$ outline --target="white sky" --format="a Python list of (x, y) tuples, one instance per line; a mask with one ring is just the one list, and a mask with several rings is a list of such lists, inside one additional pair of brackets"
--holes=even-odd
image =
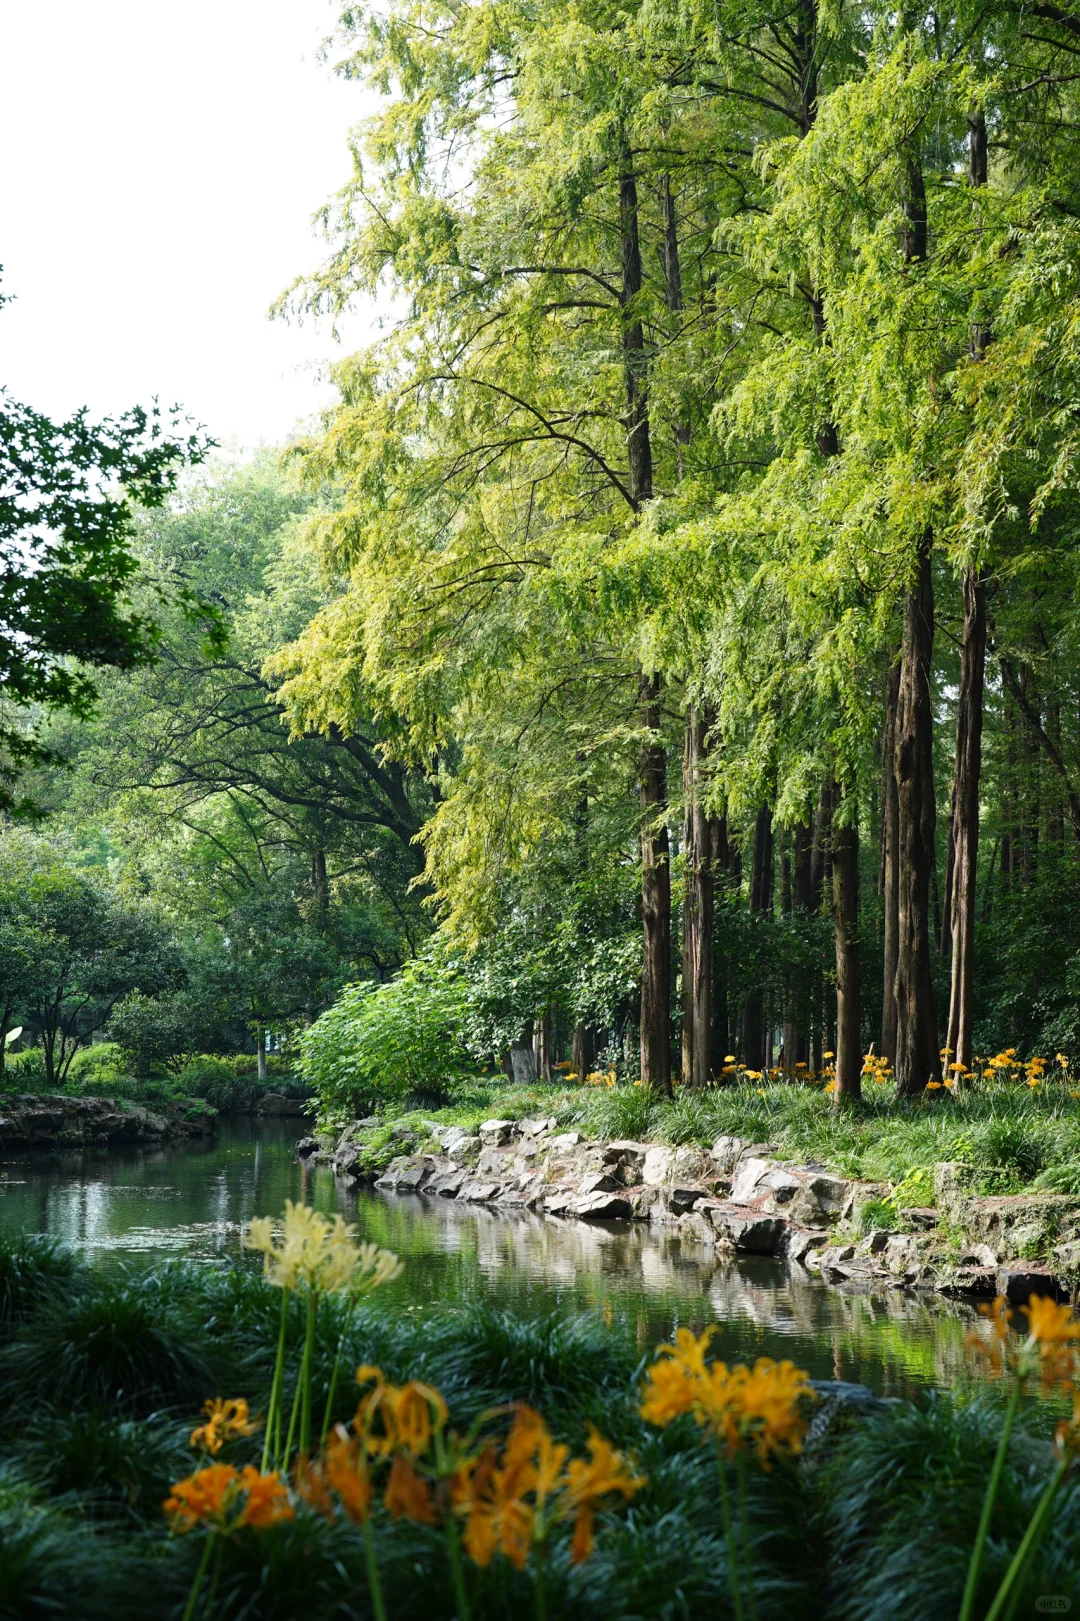
[[(243, 449), (283, 439), (297, 423), (331, 399), (324, 363), (342, 352), (324, 325), (269, 322), (266, 311), (278, 292), (324, 256), (310, 216), (351, 172), (345, 133), (370, 110), (362, 88), (336, 80), (315, 54), (336, 18), (333, 0), (14, 0), (0, 0), (0, 254), (4, 290), (16, 300), (0, 310), (0, 381), (14, 397), (55, 416), (87, 403), (95, 414), (115, 413), (157, 395), (165, 406), (178, 400), (219, 439)], [(368, 339), (371, 319), (362, 312), (342, 329), (346, 351)]]

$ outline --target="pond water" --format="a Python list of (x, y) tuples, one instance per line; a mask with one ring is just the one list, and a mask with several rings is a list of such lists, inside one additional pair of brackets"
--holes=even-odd
[(964, 1369), (963, 1337), (974, 1315), (969, 1307), (934, 1296), (844, 1294), (775, 1261), (723, 1257), (640, 1224), (593, 1226), (418, 1197), (403, 1197), (347, 1188), (328, 1171), (295, 1160), (297, 1121), (223, 1120), (216, 1136), (150, 1150), (134, 1149), (0, 1159), (0, 1235), (26, 1229), (52, 1234), (97, 1265), (145, 1267), (183, 1256), (208, 1264), (260, 1264), (239, 1245), (244, 1226), (254, 1215), (282, 1213), (285, 1199), (303, 1200), (328, 1213), (340, 1211), (367, 1237), (395, 1250), (406, 1261), (405, 1274), (379, 1297), (410, 1311), (483, 1299), (522, 1314), (598, 1312), (614, 1334), (647, 1348), (683, 1324), (699, 1331), (710, 1321), (720, 1324), (715, 1350), (728, 1361), (767, 1355), (792, 1358), (815, 1377), (859, 1381), (884, 1394), (909, 1394), (954, 1383)]

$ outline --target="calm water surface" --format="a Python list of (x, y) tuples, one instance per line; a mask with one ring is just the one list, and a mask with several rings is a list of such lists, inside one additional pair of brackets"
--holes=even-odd
[(523, 1213), (501, 1213), (437, 1198), (403, 1197), (349, 1189), (328, 1170), (303, 1165), (293, 1155), (299, 1122), (222, 1121), (216, 1137), (154, 1149), (0, 1159), (0, 1234), (30, 1229), (54, 1235), (98, 1265), (144, 1267), (182, 1256), (209, 1264), (259, 1264), (239, 1247), (243, 1227), (255, 1215), (281, 1213), (286, 1198), (299, 1199), (358, 1223), (362, 1235), (392, 1248), (406, 1260), (405, 1274), (379, 1297), (419, 1313), (435, 1305), (485, 1300), (522, 1314), (598, 1312), (614, 1334), (647, 1348), (683, 1324), (698, 1331), (711, 1321), (720, 1325), (715, 1348), (728, 1361), (767, 1355), (793, 1358), (816, 1377), (858, 1380), (885, 1394), (905, 1394), (954, 1382), (964, 1367), (962, 1338), (974, 1315), (969, 1307), (934, 1296), (844, 1294), (768, 1260), (723, 1258), (637, 1223), (593, 1228)]

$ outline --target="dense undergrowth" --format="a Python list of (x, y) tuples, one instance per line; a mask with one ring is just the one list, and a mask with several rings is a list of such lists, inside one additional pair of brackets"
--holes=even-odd
[[(40, 1239), (21, 1239), (0, 1251), (0, 1617), (77, 1614), (86, 1621), (180, 1617), (191, 1584), (200, 1539), (168, 1536), (160, 1507), (172, 1482), (194, 1466), (187, 1437), (207, 1394), (243, 1394), (265, 1411), (274, 1360), (281, 1296), (253, 1269), (202, 1269), (181, 1265), (139, 1277), (88, 1270)], [(382, 1304), (359, 1309), (346, 1327), (338, 1300), (320, 1303), (314, 1346), (315, 1387), (324, 1396), (343, 1326), (348, 1361), (380, 1364), (390, 1379), (423, 1378), (442, 1392), (461, 1429), (487, 1407), (525, 1400), (544, 1413), (559, 1439), (580, 1447), (590, 1422), (634, 1457), (649, 1483), (630, 1505), (601, 1520), (594, 1556), (576, 1568), (569, 1561), (569, 1534), (555, 1545), (549, 1571), (548, 1614), (571, 1618), (722, 1618), (731, 1614), (713, 1456), (688, 1418), (659, 1431), (642, 1422), (635, 1396), (645, 1358), (596, 1319), (521, 1320), (490, 1309), (406, 1311)], [(953, 1618), (1000, 1424), (1001, 1406), (984, 1390), (978, 1397), (932, 1398), (921, 1410), (905, 1402), (832, 1428), (795, 1467), (751, 1472), (749, 1505), (760, 1621), (803, 1614), (869, 1621), (873, 1618)], [(362, 1546), (356, 1530), (300, 1507), (293, 1522), (229, 1538), (211, 1613), (219, 1618), (368, 1617)], [(374, 1532), (390, 1615), (439, 1621), (455, 1614), (440, 1535), (432, 1527), (388, 1520), (378, 1512)], [(1033, 1406), (1010, 1451), (984, 1572), (986, 1591), (992, 1594), (1051, 1466), (1049, 1414)], [(1018, 1614), (1047, 1592), (1080, 1599), (1073, 1554), (1080, 1531), (1080, 1493), (1070, 1487), (1059, 1498), (1053, 1530), (1027, 1578)], [(499, 1559), (469, 1575), (474, 1616), (492, 1618), (531, 1611), (529, 1577)], [(231, 1443), (222, 1456), (235, 1464), (258, 1460), (259, 1436)], [(303, 1339), (303, 1303), (296, 1300), (286, 1328), (293, 1352)], [(343, 1382), (335, 1407), (344, 1421), (355, 1407), (356, 1387)]]
[(256, 1055), (194, 1054), (177, 1068), (158, 1067), (147, 1074), (135, 1074), (116, 1042), (101, 1042), (77, 1051), (61, 1085), (49, 1084), (42, 1050), (33, 1047), (7, 1056), (0, 1092), (15, 1094), (106, 1097), (150, 1107), (230, 1111), (246, 1109), (269, 1091), (302, 1098), (308, 1090), (279, 1055), (268, 1055), (266, 1080), (258, 1080)]
[(383, 1164), (410, 1144), (422, 1144), (427, 1122), (475, 1126), (487, 1118), (554, 1117), (562, 1130), (577, 1129), (586, 1135), (708, 1146), (723, 1134), (773, 1146), (782, 1157), (816, 1161), (851, 1177), (908, 1184), (912, 1203), (928, 1203), (933, 1196), (929, 1168), (942, 1160), (958, 1160), (982, 1173), (979, 1184), (986, 1193), (1010, 1193), (1030, 1188), (1080, 1194), (1080, 1102), (1066, 1085), (1050, 1082), (1038, 1087), (989, 1082), (967, 1091), (927, 1093), (917, 1100), (898, 1099), (891, 1084), (865, 1083), (862, 1102), (857, 1107), (837, 1109), (822, 1089), (805, 1084), (743, 1082), (698, 1093), (680, 1089), (670, 1101), (636, 1086), (568, 1088), (564, 1085), (517, 1087), (490, 1078), (457, 1085), (450, 1105), (434, 1111), (404, 1108), (389, 1111), (369, 1134), (371, 1165)]

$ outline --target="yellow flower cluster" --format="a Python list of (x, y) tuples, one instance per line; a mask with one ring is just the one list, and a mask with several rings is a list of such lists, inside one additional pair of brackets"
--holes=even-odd
[(570, 1458), (568, 1446), (554, 1442), (543, 1418), (530, 1407), (519, 1406), (501, 1450), (489, 1442), (474, 1463), (459, 1470), (453, 1481), (453, 1508), (464, 1520), (463, 1544), (475, 1564), (484, 1567), (500, 1552), (517, 1568), (523, 1569), (533, 1548), (543, 1544), (553, 1524), (573, 1519), (571, 1559), (577, 1565), (593, 1552), (595, 1514), (604, 1502), (617, 1494), (628, 1500), (645, 1484), (619, 1452), (590, 1425), (587, 1446), (589, 1458)]
[(212, 1399), (204, 1403), (203, 1412), (206, 1417), (206, 1422), (193, 1430), (190, 1437), (190, 1446), (215, 1456), (225, 1442), (254, 1434), (259, 1426), (258, 1421), (250, 1418), (247, 1401), (242, 1398), (228, 1400)]
[(263, 1474), (250, 1465), (238, 1470), (229, 1464), (215, 1463), (204, 1467), (174, 1485), (163, 1506), (175, 1532), (186, 1533), (202, 1525), (226, 1536), (245, 1526), (260, 1530), (293, 1518), (295, 1514), (286, 1486), (276, 1472)]
[(445, 1520), (462, 1525), (462, 1544), (475, 1563), (484, 1567), (500, 1552), (520, 1569), (556, 1523), (574, 1519), (572, 1558), (580, 1563), (593, 1549), (594, 1517), (601, 1503), (617, 1494), (629, 1499), (645, 1482), (598, 1432), (590, 1428), (587, 1459), (570, 1457), (568, 1446), (554, 1442), (543, 1418), (528, 1406), (517, 1407), (505, 1441), (461, 1437), (449, 1430), (447, 1405), (437, 1390), (416, 1380), (400, 1386), (388, 1383), (379, 1368), (364, 1366), (357, 1371), (358, 1382), (372, 1386), (362, 1398), (350, 1429), (338, 1426), (320, 1459), (297, 1468), (297, 1493), (326, 1516), (333, 1517), (335, 1499), (350, 1520), (366, 1526), (375, 1501), (375, 1472), (389, 1463), (383, 1500), (390, 1516), (432, 1526)]
[(663, 1427), (684, 1413), (692, 1413), (698, 1423), (710, 1429), (730, 1457), (751, 1446), (765, 1467), (773, 1459), (793, 1456), (800, 1451), (806, 1427), (803, 1403), (817, 1399), (805, 1372), (790, 1362), (759, 1358), (752, 1369), (740, 1363), (730, 1368), (721, 1361), (706, 1362), (707, 1348), (716, 1328), (710, 1326), (699, 1338), (687, 1329), (677, 1329), (675, 1343), (659, 1346), (656, 1362), (648, 1369), (640, 1413), (648, 1421)]
[(616, 1083), (616, 1075), (614, 1070), (607, 1071), (593, 1071), (586, 1075), (583, 1084), (591, 1086), (600, 1086), (613, 1087)]
[(864, 1056), (862, 1074), (864, 1078), (883, 1083), (891, 1079), (893, 1073), (891, 1064), (887, 1056), (875, 1054), (872, 1046)]
[(319, 1292), (364, 1292), (396, 1278), (404, 1268), (395, 1255), (370, 1243), (356, 1243), (356, 1228), (336, 1214), (332, 1220), (309, 1207), (287, 1200), (283, 1220), (279, 1225), (267, 1216), (251, 1220), (243, 1240), (244, 1246), (264, 1254), (264, 1277), (273, 1285), (290, 1291), (302, 1287)]

